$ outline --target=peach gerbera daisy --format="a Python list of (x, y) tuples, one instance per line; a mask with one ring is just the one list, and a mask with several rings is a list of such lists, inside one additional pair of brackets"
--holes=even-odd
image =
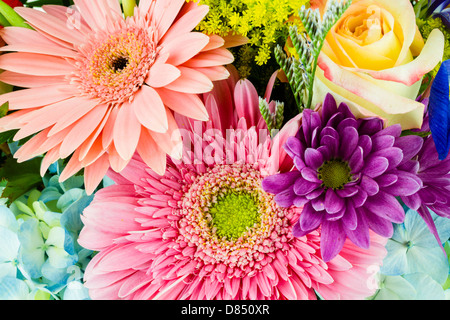
[(0, 68), (7, 70), (0, 75), (0, 81), (25, 88), (0, 96), (0, 105), (8, 101), (11, 114), (0, 120), (0, 131), (20, 129), (15, 136), (16, 141), (35, 134), (14, 156), (21, 162), (45, 153), (41, 169), (43, 175), (50, 164), (59, 159), (71, 158), (61, 176), (62, 181), (84, 168), (86, 189), (91, 194), (110, 167), (120, 173), (136, 151), (150, 168), (162, 175), (165, 171), (167, 154), (176, 158), (181, 156), (181, 139), (174, 117), (174, 112), (199, 120), (208, 120), (208, 114), (198, 94), (210, 91), (214, 81), (227, 78), (230, 73), (222, 66), (233, 61), (233, 55), (223, 47), (224, 42), (222, 38), (192, 31), (209, 10), (207, 6), (181, 0), (141, 0), (132, 17), (124, 17), (118, 0), (75, 0), (72, 8), (53, 5), (43, 6), (44, 12), (28, 8), (15, 9), (35, 30), (8, 26), (0, 32), (7, 45), (0, 51), (14, 51), (0, 56)]

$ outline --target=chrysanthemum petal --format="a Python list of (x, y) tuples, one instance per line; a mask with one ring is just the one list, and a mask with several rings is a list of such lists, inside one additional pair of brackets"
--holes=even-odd
[(340, 221), (325, 221), (322, 223), (321, 236), (320, 241), (322, 258), (327, 262), (334, 258), (341, 250), (344, 244), (346, 237)]

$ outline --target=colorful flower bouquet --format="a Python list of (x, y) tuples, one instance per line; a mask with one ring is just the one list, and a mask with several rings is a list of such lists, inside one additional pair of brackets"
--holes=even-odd
[(0, 189), (0, 300), (405, 300), (450, 300), (450, 83), (450, 1), (368, 0), (143, 0), (0, 1), (0, 86)]

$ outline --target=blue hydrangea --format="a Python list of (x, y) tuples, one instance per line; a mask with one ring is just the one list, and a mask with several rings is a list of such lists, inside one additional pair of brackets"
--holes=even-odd
[(404, 224), (394, 224), (394, 231), (393, 235), (386, 244), (387, 253), (379, 274), (379, 290), (369, 299), (382, 300), (443, 300), (450, 296), (449, 259), (450, 249), (448, 243), (450, 236), (450, 220), (439, 216), (430, 211), (437, 229), (442, 244), (444, 244), (448, 252), (443, 252), (433, 235), (429, 232), (425, 222), (416, 211), (407, 209)]
[(45, 187), (42, 191), (34, 190), (19, 198), (8, 207), (0, 200), (0, 299), (5, 300), (47, 299), (78, 300), (89, 299), (88, 291), (83, 285), (82, 279), (87, 265), (94, 253), (80, 246), (77, 241), (79, 233), (83, 226), (80, 216), (84, 208), (88, 206), (93, 199), (93, 195), (87, 196), (83, 186), (83, 176), (75, 176), (62, 183), (58, 182), (61, 167), (59, 162), (50, 167), (49, 174), (43, 178)]

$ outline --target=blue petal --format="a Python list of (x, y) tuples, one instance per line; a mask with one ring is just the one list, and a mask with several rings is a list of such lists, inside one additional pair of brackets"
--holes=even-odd
[(442, 160), (447, 157), (450, 147), (449, 131), (450, 129), (450, 94), (449, 90), (450, 74), (450, 60), (446, 60), (442, 64), (433, 82), (430, 93), (429, 107), (428, 111), (429, 115), (431, 133), (436, 146), (437, 151), (439, 155), (439, 159)]
[(442, 286), (435, 281), (429, 276), (425, 274), (421, 273), (414, 273), (412, 274), (408, 274), (403, 277), (412, 285), (413, 285), (416, 290), (417, 294), (414, 300), (445, 300), (445, 295)]

